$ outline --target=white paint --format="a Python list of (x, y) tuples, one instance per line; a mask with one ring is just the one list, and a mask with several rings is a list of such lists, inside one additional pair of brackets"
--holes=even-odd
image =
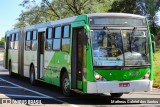
[[(63, 103), (67, 103), (63, 101), (55, 98), (41, 93), (27, 88), (21, 86), (11, 82), (4, 79), (0, 78), (0, 80), (2, 80), (6, 82), (11, 84), (20, 88), (22, 88), (26, 90), (39, 95), (42, 95), (37, 97), (40, 98), (42, 97), (40, 96), (44, 96), (41, 98), (45, 98), (52, 99), (59, 102)], [(10, 96), (15, 94), (5, 94), (6, 96), (9, 95), (7, 96), (11, 95)], [(26, 95), (22, 95), (22, 96), (26, 96), (27, 97)], [(4, 95), (4, 94), (0, 94), (0, 95)], [(18, 96), (17, 95), (17, 97), (18, 97)], [(34, 96), (34, 98), (35, 98), (35, 97)]]
[[(91, 82), (87, 82), (87, 93), (116, 93), (131, 92), (146, 91), (150, 91), (152, 90), (151, 86), (152, 88), (152, 81), (148, 80), (136, 80), (132, 81), (103, 81)], [(119, 87), (119, 83), (130, 83), (130, 86), (128, 87)]]
[(19, 88), (22, 89), (20, 87), (16, 87), (8, 86), (0, 86), (0, 88), (17, 88), (15, 89)]
[(10, 94), (7, 94), (3, 95), (5, 94), (0, 94), (0, 96), (3, 96), (14, 97), (27, 98), (42, 98), (53, 99), (51, 98), (50, 98), (42, 96), (35, 96), (23, 95)]
[(45, 32), (46, 31), (46, 27), (44, 28), (40, 28), (39, 27), (38, 32)]

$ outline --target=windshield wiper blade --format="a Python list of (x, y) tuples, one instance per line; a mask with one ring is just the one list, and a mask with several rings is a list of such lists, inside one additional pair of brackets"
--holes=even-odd
[(107, 26), (104, 26), (103, 29), (108, 30), (108, 31), (111, 35), (110, 31)]
[(132, 35), (129, 35), (130, 46), (130, 50), (132, 54), (132, 38), (134, 33), (137, 28), (138, 27), (133, 27), (131, 34)]

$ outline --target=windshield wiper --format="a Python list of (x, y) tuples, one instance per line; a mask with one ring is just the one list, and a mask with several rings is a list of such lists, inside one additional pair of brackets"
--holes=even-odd
[(132, 54), (132, 43), (133, 35), (135, 31), (137, 28), (138, 27), (134, 27), (132, 30), (131, 35), (129, 35), (130, 46), (130, 50)]
[(111, 34), (110, 31), (107, 26), (104, 26), (103, 29), (108, 30), (109, 34)]

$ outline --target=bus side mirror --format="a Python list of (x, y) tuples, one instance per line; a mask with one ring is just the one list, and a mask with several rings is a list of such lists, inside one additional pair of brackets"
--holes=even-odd
[(88, 34), (90, 30), (89, 26), (87, 25), (85, 25), (84, 28), (84, 46), (85, 44), (87, 49), (88, 45), (87, 47), (88, 44)]
[[(152, 47), (153, 53), (154, 53), (156, 49), (155, 50), (156, 46), (155, 41), (152, 41)], [(154, 35), (152, 33), (151, 36), (152, 40), (154, 40)]]
[(152, 41), (152, 46), (153, 54), (155, 52), (155, 48), (156, 46), (155, 41)]
[(87, 48), (88, 40), (88, 36), (86, 31), (84, 29), (84, 44)]

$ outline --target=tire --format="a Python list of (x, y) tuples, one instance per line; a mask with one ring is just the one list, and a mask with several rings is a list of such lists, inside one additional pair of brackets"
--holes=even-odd
[(35, 70), (33, 64), (30, 69), (30, 83), (31, 85), (35, 85)]
[(61, 86), (63, 94), (67, 96), (71, 96), (71, 93), (69, 79), (68, 74), (65, 72), (62, 77), (61, 82)]
[(9, 75), (12, 79), (14, 76), (13, 75), (11, 62), (10, 60), (9, 65)]
[(115, 97), (119, 98), (124, 94), (122, 93), (110, 93), (111, 95), (111, 97)]

